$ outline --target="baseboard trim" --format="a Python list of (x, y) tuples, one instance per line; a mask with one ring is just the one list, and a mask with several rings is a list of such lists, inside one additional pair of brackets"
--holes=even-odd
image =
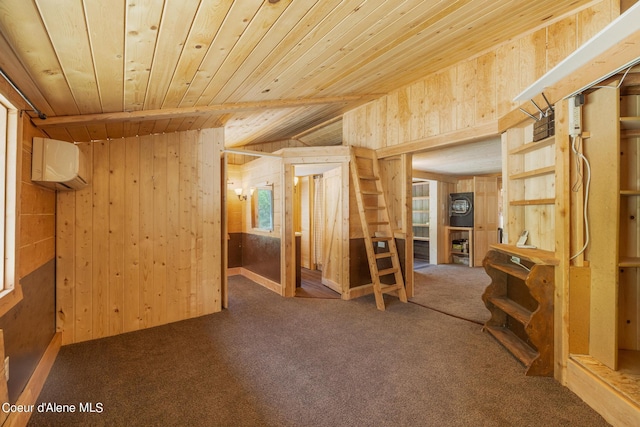
[(349, 300), (357, 298), (374, 293), (373, 284), (367, 284), (365, 285), (358, 286), (349, 289), (347, 293), (343, 294), (343, 300)]
[[(62, 339), (62, 334), (57, 331), (54, 335), (22, 393), (17, 400), (16, 405), (35, 405), (38, 397), (50, 372), (61, 347)], [(21, 427), (26, 426), (31, 416), (31, 412), (12, 412), (8, 417), (2, 427)]]
[(253, 281), (270, 290), (282, 296), (282, 285), (263, 276), (257, 274), (241, 266), (240, 270), (240, 274), (248, 279)]

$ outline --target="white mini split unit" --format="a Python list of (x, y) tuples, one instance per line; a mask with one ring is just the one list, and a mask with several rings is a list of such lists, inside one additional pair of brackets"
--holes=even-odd
[(81, 189), (87, 185), (87, 177), (86, 162), (83, 154), (76, 145), (68, 142), (38, 137), (33, 137), (33, 143), (32, 166), (32, 180), (36, 183), (49, 188), (66, 191)]

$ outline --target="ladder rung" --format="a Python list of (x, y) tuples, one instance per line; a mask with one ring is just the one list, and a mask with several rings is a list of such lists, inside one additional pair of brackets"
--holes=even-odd
[(381, 253), (376, 253), (375, 256), (376, 259), (390, 258), (395, 253), (391, 252), (379, 252)]
[(361, 194), (364, 195), (380, 195), (383, 193), (379, 191), (361, 191)]
[(378, 273), (379, 276), (384, 276), (396, 273), (399, 270), (396, 268), (387, 268), (389, 269), (381, 270)]
[(365, 175), (367, 176), (360, 176), (358, 177), (362, 180), (366, 180), (371, 181), (379, 180), (379, 177), (375, 176)]
[(369, 222), (368, 225), (376, 226), (379, 225), (388, 225), (389, 223), (390, 222), (382, 221), (380, 222)]
[(384, 206), (377, 206), (373, 207), (364, 207), (364, 210), (383, 210), (384, 208)]
[(377, 237), (373, 237), (371, 238), (372, 242), (390, 241), (392, 238), (393, 237), (384, 236), (381, 236)]
[(381, 288), (381, 292), (384, 293), (392, 292), (400, 289), (400, 286), (396, 284), (392, 285), (382, 286)]

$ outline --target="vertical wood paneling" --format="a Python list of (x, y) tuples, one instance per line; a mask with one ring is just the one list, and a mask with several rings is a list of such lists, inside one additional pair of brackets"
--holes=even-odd
[[(92, 218), (93, 202), (93, 187), (89, 186), (81, 190), (70, 194), (75, 194), (75, 234), (74, 239), (76, 251), (74, 260), (75, 274), (75, 293), (73, 301), (69, 301), (69, 305), (58, 299), (58, 311), (75, 311), (74, 325), (68, 329), (66, 325), (57, 325), (63, 332), (63, 344), (91, 339), (93, 335), (93, 291), (93, 222)], [(79, 145), (86, 157), (88, 170), (92, 170), (94, 143), (87, 143)], [(63, 215), (59, 211), (58, 216)], [(75, 310), (72, 303), (75, 302)]]
[(554, 67), (577, 48), (576, 33), (576, 16), (571, 16), (548, 27), (547, 42), (547, 65), (549, 69)]
[[(180, 140), (178, 135), (173, 134), (169, 134), (167, 141), (167, 180), (166, 184), (167, 206), (167, 247), (171, 252), (171, 248), (180, 248), (180, 172)], [(179, 256), (168, 256), (166, 262), (166, 299), (167, 303), (166, 322), (172, 322), (181, 318), (180, 307), (182, 288), (183, 284), (179, 281), (180, 273), (180, 263)]]
[(475, 106), (476, 110), (475, 115), (475, 123), (478, 124), (497, 119), (496, 64), (496, 57), (495, 52), (491, 52), (477, 58), (476, 77), (476, 84), (477, 94), (475, 97)]
[(125, 143), (123, 139), (111, 141), (108, 145), (109, 151), (109, 335), (115, 335), (123, 332), (124, 290), (124, 223), (123, 219), (125, 214), (124, 192), (125, 180)]
[(455, 97), (458, 102), (454, 102), (456, 123), (454, 128), (461, 129), (472, 126), (476, 123), (475, 112), (475, 101), (477, 90), (476, 82), (477, 82), (476, 72), (477, 66), (477, 60), (474, 59), (458, 65), (456, 77), (454, 84), (456, 94)]
[(524, 90), (533, 82), (540, 78), (547, 71), (546, 62), (546, 29), (541, 29), (520, 39), (519, 43), (520, 55), (519, 61), (520, 65), (519, 72), (519, 84), (518, 91)]
[(94, 143), (93, 150), (93, 175), (92, 179), (93, 201), (92, 217), (93, 227), (93, 249), (92, 264), (93, 268), (92, 299), (93, 337), (102, 337), (107, 336), (109, 329), (109, 243), (110, 239), (109, 228), (109, 142), (103, 141)]
[[(425, 122), (425, 136), (432, 136), (440, 133), (440, 116), (439, 109), (435, 106), (439, 105), (439, 94), (437, 89), (438, 75), (435, 74), (428, 77), (425, 81), (425, 114), (424, 118)], [(411, 141), (407, 139), (405, 142)]]
[(619, 15), (620, 11), (620, 0), (609, 0), (607, 1), (603, 1), (578, 13), (577, 16), (577, 40), (578, 44), (582, 44), (590, 39), (609, 23), (614, 17)]
[[(192, 200), (195, 204), (193, 205), (196, 215), (192, 217), (193, 230), (195, 230), (196, 239), (195, 240), (195, 264), (198, 265), (202, 263), (203, 257), (203, 242), (202, 238), (203, 232), (203, 225), (199, 218), (203, 218), (203, 196), (202, 192), (203, 188), (202, 179), (202, 153), (203, 147), (200, 137), (195, 143), (194, 151), (196, 154), (195, 167), (195, 184), (192, 188)], [(203, 277), (201, 269), (193, 269), (195, 286), (194, 292), (192, 294), (194, 298), (192, 302), (194, 303), (193, 311), (199, 314), (203, 312), (204, 305), (202, 300), (203, 294)]]
[(125, 262), (124, 281), (125, 285), (124, 298), (123, 328), (125, 332), (136, 330), (140, 328), (140, 294), (139, 290), (140, 282), (140, 165), (140, 140), (136, 138), (127, 138), (124, 142), (126, 148), (125, 163), (124, 202), (125, 206), (124, 215), (124, 250)]
[(190, 311), (191, 291), (193, 285), (191, 277), (192, 263), (192, 256), (195, 238), (191, 232), (192, 228), (191, 219), (192, 212), (191, 205), (192, 194), (191, 189), (193, 185), (192, 174), (192, 168), (193, 162), (192, 149), (194, 137), (194, 133), (181, 133), (180, 136), (179, 192), (180, 202), (180, 235), (179, 258), (180, 266), (179, 270), (180, 274), (178, 292), (179, 301), (178, 310), (180, 316), (186, 317)]
[(411, 119), (410, 91), (409, 87), (408, 87), (398, 91), (398, 118), (400, 125), (400, 132), (399, 143), (407, 142), (411, 140), (411, 129), (410, 125)]
[(65, 193), (58, 201), (58, 243), (60, 247), (58, 263), (57, 328), (63, 332), (64, 343), (72, 343), (140, 329), (221, 310), (222, 257), (220, 249), (222, 211), (220, 203), (222, 182), (220, 177), (219, 158), (223, 135), (220, 130), (206, 132), (189, 132), (98, 142), (81, 146), (93, 162), (90, 187), (79, 191)]
[(153, 209), (153, 136), (145, 136), (140, 139), (140, 217), (140, 263), (139, 312), (141, 324), (141, 328), (149, 327), (153, 324), (151, 309), (153, 275), (153, 224), (154, 220)]
[(455, 130), (456, 122), (456, 101), (454, 88), (456, 79), (457, 69), (453, 67), (438, 74), (439, 78), (438, 79), (439, 103), (433, 104), (440, 110), (440, 132), (445, 133)]
[(424, 117), (425, 88), (424, 81), (419, 81), (409, 87), (410, 107), (411, 117), (409, 125), (410, 133), (410, 140), (415, 140), (424, 137), (425, 133), (423, 116)]
[(387, 121), (387, 133), (384, 146), (392, 146), (398, 144), (399, 138), (399, 132), (400, 128), (398, 118), (399, 113), (399, 109), (398, 92), (394, 92), (386, 97), (386, 101), (387, 109), (386, 113)]
[(57, 330), (65, 329), (69, 332), (66, 337), (70, 343), (74, 335), (74, 327), (75, 307), (73, 299), (75, 280), (75, 269), (73, 264), (75, 256), (75, 247), (73, 238), (75, 223), (75, 198), (73, 193), (61, 193), (58, 194), (56, 210), (58, 214), (56, 227), (57, 231), (57, 237), (56, 260), (58, 268), (56, 270), (56, 295), (59, 301), (63, 301), (66, 307), (69, 307), (64, 311), (57, 311)]
[(518, 105), (511, 100), (518, 94), (520, 83), (519, 75), (520, 71), (520, 59), (519, 42), (511, 42), (498, 48), (496, 52), (496, 77), (497, 81), (496, 88), (498, 101), (497, 106), (498, 117), (504, 115), (514, 109)]
[(153, 226), (153, 297), (151, 301), (153, 324), (161, 324), (166, 323), (166, 272), (167, 250), (167, 141), (167, 134), (154, 136), (153, 149), (153, 215), (154, 219)]
[(203, 314), (221, 310), (221, 291), (220, 286), (216, 287), (215, 284), (221, 284), (222, 278), (219, 267), (222, 263), (221, 253), (218, 249), (221, 239), (221, 215), (220, 170), (215, 166), (220, 164), (220, 154), (214, 143), (214, 133), (221, 130), (203, 130), (201, 139), (202, 151), (202, 176), (203, 214), (202, 218), (203, 230), (203, 295), (201, 299), (204, 303)]

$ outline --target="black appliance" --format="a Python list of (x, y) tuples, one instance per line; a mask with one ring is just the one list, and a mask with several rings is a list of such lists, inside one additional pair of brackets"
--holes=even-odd
[(474, 227), (474, 219), (473, 208), (474, 196), (473, 192), (466, 192), (464, 193), (451, 193), (449, 197), (449, 204), (450, 226), (455, 227)]

